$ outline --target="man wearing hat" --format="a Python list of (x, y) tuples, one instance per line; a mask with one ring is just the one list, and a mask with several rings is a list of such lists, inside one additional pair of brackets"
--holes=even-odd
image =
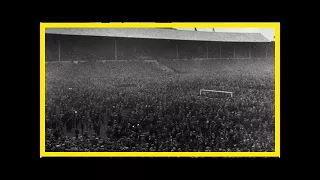
[(81, 133), (83, 137), (84, 129), (84, 117), (83, 115), (80, 122), (81, 132)]
[(52, 122), (52, 126), (51, 124), (53, 130), (56, 130), (57, 128), (57, 118), (55, 114)]
[(67, 132), (71, 132), (71, 120), (69, 118), (66, 123)]
[(79, 129), (77, 127), (75, 130), (75, 135), (76, 139), (78, 139), (79, 131)]
[(99, 121), (97, 122), (96, 123), (96, 129), (97, 127), (96, 132), (98, 136), (99, 138), (100, 136), (100, 127), (101, 129)]

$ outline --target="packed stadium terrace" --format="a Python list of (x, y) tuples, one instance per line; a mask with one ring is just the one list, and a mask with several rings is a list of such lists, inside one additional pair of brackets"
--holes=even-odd
[[(46, 144), (45, 151), (50, 152), (69, 151), (98, 152), (144, 152), (148, 151), (163, 152), (225, 152), (274, 151), (275, 128), (274, 107), (274, 66), (273, 59), (265, 60), (206, 60), (196, 61), (190, 60), (158, 61), (162, 64), (174, 70), (174, 73), (168, 73), (158, 69), (155, 65), (141, 61), (96, 62), (74, 63), (46, 63)], [(209, 89), (233, 91), (234, 97), (212, 98), (208, 95), (199, 95), (199, 89)]]

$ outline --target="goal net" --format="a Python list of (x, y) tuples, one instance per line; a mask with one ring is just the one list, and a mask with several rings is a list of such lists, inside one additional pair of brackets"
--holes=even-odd
[(225, 91), (210, 90), (206, 89), (200, 89), (200, 96), (204, 95), (210, 97), (214, 98), (225, 97), (233, 97), (233, 92)]

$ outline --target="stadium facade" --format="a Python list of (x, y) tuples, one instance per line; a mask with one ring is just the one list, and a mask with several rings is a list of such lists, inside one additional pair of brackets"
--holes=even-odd
[(234, 33), (212, 32), (190, 31), (170, 29), (150, 28), (46, 28), (45, 48), (46, 62), (59, 61), (84, 61), (107, 60), (148, 60), (193, 59), (250, 59), (274, 57), (274, 42), (271, 42), (260, 33)]

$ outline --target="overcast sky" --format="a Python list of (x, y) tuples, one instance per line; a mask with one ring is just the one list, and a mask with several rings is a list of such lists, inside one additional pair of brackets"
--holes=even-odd
[[(274, 28), (215, 28), (215, 32), (242, 32), (246, 33), (247, 32), (256, 33), (260, 33), (266, 37), (267, 39), (272, 40), (274, 39)], [(199, 32), (200, 31), (212, 31), (212, 28), (197, 28)], [(178, 28), (176, 29), (187, 30), (194, 30), (194, 28)]]

